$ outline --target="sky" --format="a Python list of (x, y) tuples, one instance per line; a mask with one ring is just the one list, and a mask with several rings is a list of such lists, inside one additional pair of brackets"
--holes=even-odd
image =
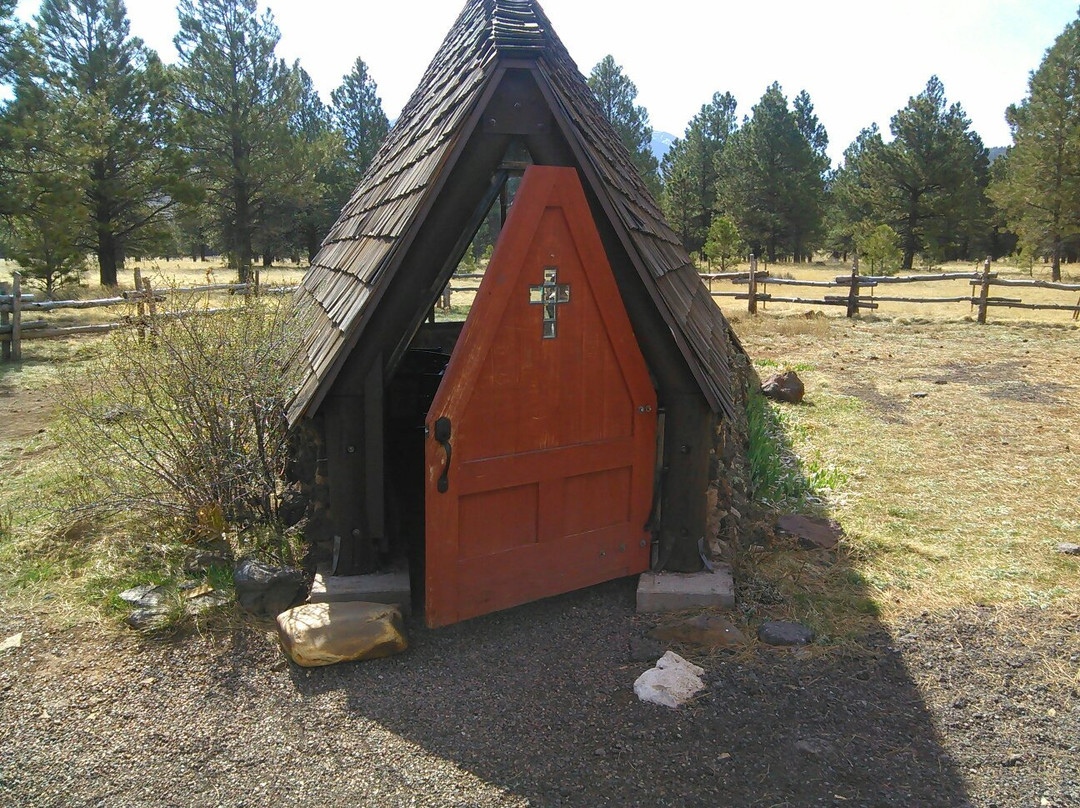
[[(647, 3), (634, 0), (540, 0), (555, 29), (584, 74), (610, 52), (639, 89), (638, 103), (647, 108), (653, 128), (681, 136), (689, 120), (717, 92), (732, 92), (746, 116), (771, 82), (779, 81), (789, 99), (807, 89), (830, 138), (829, 154), (836, 163), (861, 129), (876, 122), (887, 136), (889, 119), (936, 74), (942, 79), (949, 102), (960, 102), (987, 147), (1010, 144), (1004, 109), (1025, 97), (1029, 75), (1066, 24), (1077, 18), (1079, 0), (764, 0), (737, 3), (720, 0), (667, 0)], [(269, 6), (282, 33), (278, 54), (290, 62), (299, 59), (325, 101), (359, 56), (367, 63), (389, 117), (395, 119), (463, 5), (465, 0), (260, 0), (260, 9)], [(169, 63), (176, 60), (177, 13), (171, 0), (126, 0), (132, 30)], [(40, 0), (20, 0), (17, 13), (27, 21), (36, 12)]]

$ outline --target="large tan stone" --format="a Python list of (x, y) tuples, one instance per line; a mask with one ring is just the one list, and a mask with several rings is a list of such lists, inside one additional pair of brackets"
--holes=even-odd
[(307, 667), (323, 666), (339, 662), (381, 658), (405, 651), (408, 645), (400, 609), (394, 605), (360, 602), (340, 602), (336, 603), (311, 603), (295, 607), (278, 615), (277, 622), (281, 644), (288, 655), (299, 665)]

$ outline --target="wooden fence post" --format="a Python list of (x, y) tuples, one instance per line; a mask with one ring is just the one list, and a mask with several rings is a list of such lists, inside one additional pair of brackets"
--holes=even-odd
[(757, 259), (755, 255), (751, 253), (750, 258), (748, 281), (748, 312), (751, 314), (756, 314), (757, 308), (757, 279), (756, 275), (757, 267)]
[(254, 297), (258, 297), (260, 293), (260, 270), (257, 266), (254, 271)]
[(847, 317), (854, 317), (859, 311), (859, 294), (860, 290), (859, 283), (859, 262), (858, 255), (855, 255), (852, 266), (849, 293), (847, 305)]
[(157, 333), (156, 318), (157, 312), (156, 307), (156, 303), (150, 278), (144, 278), (142, 281), (150, 323), (150, 332), (152, 335)]
[(986, 324), (988, 303), (987, 305), (990, 286), (990, 274), (991, 258), (987, 257), (984, 263), (981, 284), (977, 322), (981, 324)]
[[(10, 315), (8, 311), (5, 307), (10, 304), (3, 303), (2, 298), (6, 297), (9, 293), (9, 287), (8, 283), (4, 282), (0, 284), (0, 327), (5, 327), (10, 325)], [(5, 341), (0, 348), (0, 359), (6, 362), (11, 360), (11, 345), (10, 341)]]
[(137, 333), (140, 340), (145, 339), (145, 302), (142, 293), (142, 277), (140, 267), (135, 267), (133, 271), (135, 288), (134, 297), (137, 304)]
[(17, 362), (21, 360), (21, 273), (13, 271), (11, 324), (10, 341), (10, 360)]

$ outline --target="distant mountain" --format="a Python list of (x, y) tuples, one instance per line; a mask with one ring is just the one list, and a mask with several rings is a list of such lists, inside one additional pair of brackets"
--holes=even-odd
[(666, 132), (654, 131), (651, 143), (651, 150), (658, 162), (662, 162), (663, 158), (676, 140), (677, 136)]
[(1004, 155), (1007, 150), (1007, 147), (991, 147), (988, 149), (989, 155), (989, 161), (991, 165), (1000, 157)]

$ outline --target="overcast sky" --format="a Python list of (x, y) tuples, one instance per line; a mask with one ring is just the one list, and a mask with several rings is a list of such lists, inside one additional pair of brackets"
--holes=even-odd
[[(716, 91), (731, 91), (740, 103), (740, 114), (748, 114), (769, 83), (779, 80), (789, 98), (806, 88), (830, 137), (830, 154), (836, 162), (860, 129), (876, 121), (886, 133), (890, 117), (936, 73), (943, 81), (949, 101), (960, 101), (987, 146), (1009, 145), (1004, 109), (1025, 96), (1028, 77), (1064, 26), (1076, 17), (1078, 0), (771, 0), (744, 2), (717, 0), (671, 0), (644, 3), (631, 0), (541, 0), (555, 28), (583, 73), (610, 52), (639, 88), (638, 102), (648, 109), (654, 129), (681, 136), (688, 121)], [(395, 118), (463, 5), (463, 0), (260, 0), (260, 8), (270, 7), (282, 32), (279, 54), (289, 61), (299, 59), (326, 100), (359, 55), (378, 85), (388, 117)], [(134, 34), (143, 38), (167, 63), (175, 60), (176, 13), (171, 0), (126, 0)], [(27, 20), (35, 13), (40, 0), (21, 0), (18, 13)]]

